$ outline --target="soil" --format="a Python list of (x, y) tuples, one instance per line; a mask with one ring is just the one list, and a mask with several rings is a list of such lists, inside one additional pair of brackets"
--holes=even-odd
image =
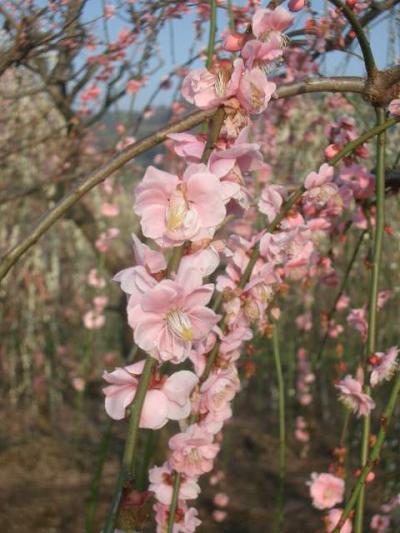
[[(0, 421), (0, 531), (6, 533), (79, 533), (85, 531), (85, 510), (90, 492), (90, 486), (99, 452), (103, 420), (96, 419), (103, 416), (100, 405), (96, 400), (94, 415), (81, 420), (79, 434), (73, 409), (63, 405), (56, 421), (52, 424), (25, 411), (3, 411)], [(223, 448), (217, 467), (225, 473), (225, 479), (216, 486), (211, 486), (206, 478), (202, 481), (203, 491), (198, 506), (203, 524), (198, 528), (199, 533), (264, 533), (276, 531), (273, 527), (278, 485), (278, 439), (272, 435), (277, 433), (277, 427), (253, 410), (248, 413), (244, 399), (238, 407), (238, 414), (228, 425)], [(312, 471), (326, 471), (330, 460), (328, 442), (334, 442), (323, 428), (319, 428), (319, 437), (311, 453), (305, 457), (301, 456), (302, 446), (289, 436), (287, 454), (287, 468), (285, 490), (285, 524), (277, 533), (309, 533), (322, 531), (321, 513), (311, 507), (306, 482)], [(93, 533), (100, 533), (108, 509), (118, 469), (118, 457), (121, 452), (125, 428), (117, 423), (113, 428), (110, 446), (102, 475), (98, 505)], [(225, 521), (218, 523), (212, 519), (213, 506), (212, 499), (216, 492), (226, 492), (230, 498)], [(144, 531), (151, 532), (156, 529), (150, 524)]]

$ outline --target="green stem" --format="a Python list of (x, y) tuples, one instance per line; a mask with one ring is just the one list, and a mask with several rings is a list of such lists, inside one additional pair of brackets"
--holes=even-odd
[(179, 473), (175, 471), (175, 477), (174, 482), (173, 493), (171, 502), (169, 510), (168, 525), (168, 533), (173, 533), (175, 518), (176, 509), (178, 504), (178, 498), (180, 487), (181, 477)]
[(142, 375), (141, 375), (134, 401), (131, 406), (131, 411), (129, 421), (128, 434), (125, 445), (121, 469), (116, 486), (110, 510), (106, 520), (106, 524), (103, 533), (112, 533), (114, 530), (114, 525), (118, 510), (124, 484), (133, 478), (134, 463), (136, 446), (138, 438), (140, 417), (151, 376), (156, 360), (148, 355), (146, 359)]
[(276, 519), (275, 528), (277, 532), (283, 531), (284, 515), (284, 487), (286, 468), (286, 445), (285, 422), (285, 386), (283, 376), (279, 345), (278, 327), (276, 323), (273, 332), (273, 351), (278, 387), (279, 419), (279, 487), (277, 497)]
[(220, 133), (225, 117), (225, 111), (223, 107), (217, 110), (215, 114), (211, 117), (210, 122), (206, 144), (201, 158), (201, 163), (207, 164), (207, 163), (212, 152), (219, 137)]
[(176, 273), (178, 269), (180, 261), (182, 257), (184, 248), (184, 245), (180, 245), (182, 246), (175, 247), (173, 251), (167, 267), (167, 277), (171, 277), (171, 274)]
[(86, 510), (85, 529), (85, 533), (93, 533), (94, 529), (94, 520), (98, 503), (100, 484), (104, 465), (107, 455), (111, 438), (112, 420), (108, 419), (107, 423), (104, 429), (100, 445), (100, 449), (93, 478), (90, 489), (90, 495)]
[(231, 31), (234, 31), (235, 29), (235, 23), (232, 5), (232, 1), (230, 0), (228, 0), (227, 3), (228, 15), (229, 27)]
[(211, 69), (213, 57), (215, 45), (216, 29), (217, 4), (216, 0), (211, 0), (210, 4), (211, 4), (210, 20), (209, 37), (208, 43), (207, 54), (206, 68)]
[(356, 34), (363, 56), (366, 69), (369, 78), (371, 78), (377, 70), (373, 54), (370, 45), (369, 41), (366, 35), (362, 26), (352, 10), (348, 5), (344, 3), (340, 0), (329, 0), (332, 4), (336, 6), (343, 14)]
[(339, 533), (344, 524), (357, 502), (361, 491), (364, 486), (367, 477), (379, 459), (382, 446), (385, 440), (388, 428), (396, 403), (400, 390), (400, 373), (398, 373), (390, 395), (388, 403), (380, 419), (380, 427), (375, 444), (366, 463), (363, 467), (360, 475), (357, 480), (350, 497), (345, 507), (338, 523), (332, 533)]
[(128, 435), (125, 446), (122, 465), (128, 476), (132, 476), (137, 440), (139, 429), (140, 418), (146, 394), (150, 380), (153, 368), (157, 360), (148, 355), (146, 359), (142, 374), (139, 383), (134, 402), (131, 408), (131, 412), (129, 422)]
[[(377, 307), (380, 266), (381, 262), (385, 217), (385, 205), (384, 207), (385, 196), (385, 133), (380, 133), (377, 138), (376, 190), (376, 219), (374, 245), (374, 251), (369, 296), (368, 319), (367, 358), (376, 351), (377, 323), (377, 318), (378, 312)], [(369, 449), (370, 429), (370, 415), (365, 415), (363, 423), (361, 450), (361, 465), (364, 466), (367, 462)], [(355, 533), (362, 533), (365, 502), (365, 487), (363, 484), (360, 489), (357, 504), (355, 518)], [(383, 109), (377, 109), (377, 126), (382, 126), (384, 123), (385, 113)], [(364, 388), (367, 394), (371, 391), (368, 386)]]

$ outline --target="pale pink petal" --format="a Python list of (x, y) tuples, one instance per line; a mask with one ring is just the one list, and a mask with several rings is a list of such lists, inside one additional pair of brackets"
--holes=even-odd
[(149, 390), (146, 394), (140, 421), (140, 427), (151, 429), (158, 429), (164, 426), (168, 420), (168, 404), (166, 395), (160, 390)]
[(197, 306), (192, 309), (188, 314), (192, 324), (193, 334), (193, 338), (196, 340), (200, 340), (206, 336), (209, 333), (213, 326), (217, 324), (221, 316), (215, 313), (210, 309), (205, 307)]
[(111, 385), (104, 388), (103, 391), (106, 397), (105, 400), (105, 409), (108, 415), (112, 418), (116, 420), (122, 420), (125, 416), (125, 410), (132, 402), (135, 396), (136, 388), (131, 385), (120, 386), (118, 385)]
[(168, 379), (167, 379), (162, 388), (168, 399), (182, 406), (185, 404), (194, 387), (198, 382), (198, 377), (192, 372), (184, 370), (173, 373)]

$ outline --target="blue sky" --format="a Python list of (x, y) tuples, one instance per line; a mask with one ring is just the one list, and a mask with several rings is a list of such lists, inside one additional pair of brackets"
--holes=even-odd
[[(135, 102), (135, 109), (141, 109), (145, 104), (149, 96), (157, 87), (162, 77), (167, 75), (173, 68), (183, 63), (188, 59), (194, 36), (194, 27), (195, 13), (193, 9), (180, 20), (175, 20), (167, 24), (159, 34), (159, 52), (163, 64), (157, 66), (156, 73), (152, 75), (147, 86), (138, 93)], [(362, 75), (364, 71), (362, 61), (356, 57), (338, 52), (330, 52), (327, 57), (320, 71), (325, 75)], [(394, 17), (383, 16), (380, 22), (375, 23), (370, 35), (372, 47), (379, 67), (387, 67), (390, 29), (394, 27), (395, 22)], [(98, 17), (102, 10), (103, 0), (89, 0), (86, 7), (85, 16), (87, 20), (92, 20)], [(109, 37), (114, 38), (124, 25), (123, 21), (115, 17), (108, 21)], [(217, 38), (227, 26), (226, 10), (218, 9), (218, 21)], [(312, 8), (316, 11), (322, 13), (326, 10), (328, 3), (322, 0), (312, 0)], [(168, 104), (171, 99), (171, 91), (162, 91), (157, 100), (157, 104)], [(206, 46), (207, 36), (205, 33), (203, 40), (195, 43), (195, 51), (198, 52)], [(398, 37), (394, 43), (395, 47), (393, 59), (399, 56), (399, 42)], [(304, 15), (300, 13), (296, 17), (296, 26), (302, 26)], [(130, 103), (127, 98), (120, 103), (120, 107), (128, 107)], [(242, 5), (243, 1), (233, 0), (233, 4)], [(197, 61), (193, 66), (202, 66), (202, 61)], [(353, 51), (359, 54), (359, 48), (354, 46)], [(106, 4), (112, 4), (112, 0), (108, 0)], [(171, 34), (173, 38), (171, 45)], [(261, 4), (266, 5), (267, 1)]]

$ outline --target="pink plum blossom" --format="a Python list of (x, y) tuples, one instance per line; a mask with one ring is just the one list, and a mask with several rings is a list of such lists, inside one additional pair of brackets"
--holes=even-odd
[[(173, 526), (172, 533), (193, 533), (202, 522), (197, 518), (198, 514), (197, 510), (194, 507), (188, 508), (184, 500), (178, 502), (175, 514), (175, 518)], [(161, 503), (156, 503), (153, 508), (155, 512), (155, 518), (157, 526), (156, 533), (166, 533), (168, 529), (169, 505), (165, 505)]]
[(360, 382), (348, 375), (335, 386), (340, 392), (340, 399), (348, 408), (359, 416), (366, 416), (375, 406), (375, 402), (370, 397), (370, 396), (362, 392), (362, 386)]
[(243, 48), (242, 52), (242, 56), (245, 61), (246, 68), (251, 69), (254, 67), (263, 67), (271, 62), (281, 58), (283, 54), (280, 38), (279, 40), (275, 35), (266, 43), (254, 39), (247, 42)]
[(121, 151), (128, 147), (136, 142), (136, 138), (132, 136), (126, 136), (117, 143), (116, 148), (117, 151)]
[[(338, 524), (342, 514), (343, 510), (344, 509), (336, 508), (335, 509), (331, 509), (328, 513), (325, 518), (326, 530), (327, 533), (332, 533)], [(344, 522), (344, 524), (341, 528), (339, 533), (352, 533), (352, 524), (349, 518)]]
[(147, 271), (153, 274), (160, 272), (167, 267), (166, 261), (162, 253), (156, 250), (154, 250), (147, 245), (142, 243), (138, 237), (134, 234), (132, 234), (133, 245), (135, 258), (137, 265), (145, 267)]
[(290, 0), (288, 4), (288, 7), (291, 12), (295, 12), (299, 11), (304, 8), (306, 2), (304, 1), (306, 0)]
[(379, 352), (374, 354), (371, 359), (374, 359), (372, 371), (370, 377), (370, 383), (372, 387), (374, 387), (383, 381), (391, 380), (398, 367), (398, 363), (397, 358), (399, 350), (396, 346), (392, 346), (386, 353)]
[(229, 501), (229, 496), (225, 493), (220, 492), (214, 495), (213, 501), (214, 505), (218, 506), (219, 507), (225, 507), (228, 505)]
[(240, 389), (240, 382), (238, 377), (236, 368), (232, 365), (227, 368), (216, 372), (212, 372), (208, 379), (201, 385), (200, 391), (201, 395), (200, 408), (200, 412), (206, 417), (202, 419), (201, 425), (212, 433), (216, 433), (221, 429), (223, 421), (231, 417), (232, 415), (230, 404), (235, 395)]
[(305, 443), (309, 442), (310, 438), (310, 435), (307, 429), (307, 425), (303, 417), (299, 416), (297, 416), (295, 422), (295, 428), (294, 435), (296, 439), (300, 442)]
[(342, 294), (338, 300), (336, 305), (336, 309), (337, 311), (341, 311), (347, 308), (349, 304), (350, 300), (349, 296), (345, 295), (347, 294)]
[(204, 151), (206, 140), (203, 136), (195, 135), (188, 133), (184, 132), (180, 133), (169, 134), (168, 137), (174, 141), (174, 145), (173, 145), (175, 153), (180, 157), (184, 158), (187, 162), (200, 162), (200, 160)]
[(258, 203), (258, 207), (260, 212), (266, 215), (269, 222), (273, 220), (279, 212), (283, 203), (284, 199), (285, 191), (284, 187), (277, 185), (267, 185), (263, 189)]
[(312, 327), (312, 315), (310, 311), (298, 316), (295, 321), (296, 323), (297, 328), (303, 331), (311, 331)]
[(147, 80), (147, 78), (143, 78), (141, 79), (132, 79), (127, 82), (126, 89), (127, 94), (134, 94), (140, 90), (140, 88), (144, 86)]
[(180, 268), (185, 269), (194, 268), (200, 271), (203, 278), (210, 275), (216, 270), (220, 263), (220, 259), (219, 254), (214, 244), (212, 243), (206, 248), (201, 249), (191, 254), (186, 255), (181, 259)]
[[(169, 505), (172, 499), (174, 478), (172, 469), (166, 464), (160, 467), (155, 466), (149, 470), (149, 478), (150, 484), (148, 490), (154, 493), (156, 499), (161, 503), (165, 505)], [(200, 492), (200, 488), (195, 478), (190, 478), (182, 474), (178, 499), (181, 500), (196, 499)]]
[(105, 280), (99, 273), (97, 269), (94, 268), (89, 271), (89, 273), (87, 277), (87, 283), (91, 286), (100, 289), (104, 288), (106, 284)]
[(242, 172), (248, 172), (260, 169), (263, 165), (263, 157), (260, 151), (260, 144), (249, 141), (250, 133), (250, 127), (244, 127), (234, 141), (229, 147), (222, 150), (216, 150), (211, 154), (210, 161), (210, 168), (212, 172), (222, 177), (225, 176), (236, 164)]
[(155, 240), (161, 246), (179, 246), (186, 240), (194, 241), (212, 237), (217, 226), (224, 220), (226, 213), (223, 188), (219, 179), (202, 164), (191, 164), (186, 169), (181, 179), (177, 176), (157, 169), (151, 166), (147, 169), (143, 179), (136, 189), (135, 211), (141, 218), (141, 225), (144, 235)]
[[(154, 380), (146, 394), (140, 421), (140, 427), (154, 429), (158, 429), (164, 426), (168, 420), (180, 420), (185, 418), (190, 414), (191, 406), (189, 396), (199, 379), (190, 371), (183, 370), (174, 373), (165, 380)], [(112, 372), (104, 372), (103, 377), (110, 385), (103, 389), (105, 396), (105, 408), (108, 415), (115, 420), (124, 419), (126, 408), (131, 404), (135, 397), (139, 381), (139, 377), (143, 370), (144, 361), (132, 365), (117, 368)]]
[(172, 452), (169, 463), (173, 469), (190, 477), (195, 477), (210, 471), (213, 466), (213, 461), (219, 450), (219, 445), (213, 443), (213, 437), (197, 424), (193, 424), (186, 429), (183, 433), (179, 433), (173, 436), (169, 441), (169, 447)]
[(337, 186), (333, 183), (332, 183), (334, 168), (325, 163), (319, 169), (318, 173), (312, 172), (306, 177), (304, 185), (307, 192), (305, 196), (306, 200), (312, 203), (318, 207), (323, 207), (331, 198), (337, 194), (338, 190)]
[(375, 179), (365, 166), (353, 164), (353, 165), (343, 167), (339, 176), (339, 181), (346, 185), (352, 190), (354, 197), (358, 199), (369, 198), (374, 194), (375, 186)]
[(110, 228), (104, 232), (100, 233), (98, 238), (95, 242), (95, 245), (98, 251), (102, 253), (106, 252), (108, 250), (110, 242), (114, 239), (119, 235), (120, 231), (118, 228)]
[(128, 305), (128, 315), (129, 323), (134, 331), (134, 339), (138, 346), (161, 361), (171, 360), (176, 363), (183, 361), (190, 353), (193, 343), (204, 339), (221, 317), (206, 307), (210, 300), (213, 292), (213, 284), (202, 285), (202, 275), (199, 270), (191, 268), (180, 268), (175, 280), (165, 279), (155, 285), (142, 294), (137, 305)]
[(101, 212), (105, 217), (109, 217), (111, 218), (117, 216), (119, 213), (119, 207), (115, 204), (108, 202), (103, 202), (101, 206)]
[(272, 96), (276, 89), (275, 83), (269, 82), (265, 73), (262, 69), (256, 67), (245, 71), (241, 78), (237, 92), (237, 97), (242, 107), (250, 114), (259, 114), (265, 111)]
[(279, 39), (283, 42), (284, 40), (282, 34), (293, 22), (294, 16), (283, 8), (278, 6), (274, 9), (258, 9), (253, 16), (252, 23), (252, 29), (255, 36), (262, 41), (266, 41), (275, 37)]
[(370, 529), (378, 532), (379, 533), (385, 533), (389, 530), (390, 524), (390, 517), (386, 515), (380, 514), (375, 514), (374, 516), (373, 514), (370, 524)]
[(102, 311), (97, 309), (93, 309), (86, 312), (83, 317), (83, 322), (85, 327), (90, 330), (94, 330), (101, 329), (105, 324), (105, 317), (102, 313)]
[(388, 290), (383, 290), (378, 292), (377, 305), (378, 310), (381, 310), (384, 306), (389, 300), (392, 296), (392, 291)]
[(368, 326), (366, 314), (366, 308), (364, 307), (362, 308), (352, 309), (347, 317), (348, 324), (355, 328), (360, 334), (363, 341), (365, 342), (367, 338), (368, 330)]
[(248, 37), (247, 33), (227, 32), (223, 39), (223, 48), (228, 51), (233, 52), (240, 51), (243, 47)]
[(244, 67), (242, 59), (236, 59), (233, 63), (233, 69), (230, 73), (232, 67), (220, 68), (215, 75), (205, 68), (195, 69), (191, 71), (185, 78), (182, 85), (182, 95), (188, 102), (202, 109), (207, 109), (220, 105), (230, 98), (236, 95)]
[(228, 515), (226, 511), (218, 509), (217, 509), (213, 511), (212, 516), (214, 520), (218, 523), (225, 521)]
[(87, 88), (81, 93), (80, 98), (82, 102), (88, 102), (92, 100), (96, 100), (100, 95), (101, 94), (101, 90), (98, 86), (94, 85), (91, 86)]
[(314, 473), (311, 475), (310, 490), (310, 494), (312, 498), (312, 505), (318, 509), (329, 509), (339, 503), (343, 500), (345, 485), (344, 480), (334, 475), (327, 473), (318, 474)]

